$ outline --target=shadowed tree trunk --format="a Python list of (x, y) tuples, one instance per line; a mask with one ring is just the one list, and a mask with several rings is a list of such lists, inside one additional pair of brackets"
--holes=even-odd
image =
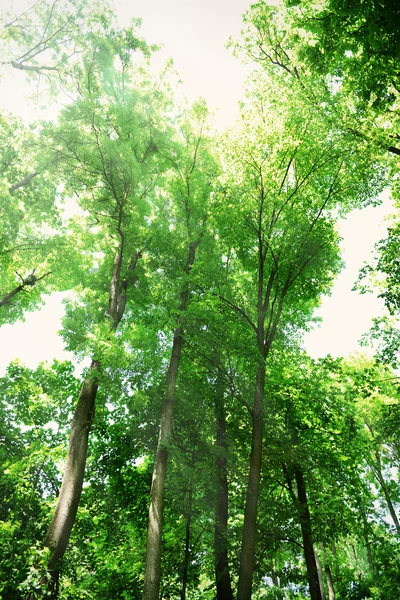
[[(176, 383), (181, 355), (183, 340), (183, 332), (184, 314), (187, 308), (188, 296), (188, 282), (186, 281), (180, 295), (178, 326), (175, 328), (169, 366), (166, 378), (166, 386), (162, 406), (158, 442), (153, 472), (151, 488), (146, 553), (146, 561), (143, 594), (143, 600), (158, 600), (161, 576), (161, 551), (163, 516), (164, 493), (168, 456), (168, 448), (172, 431), (173, 412), (176, 392)], [(195, 260), (196, 249), (200, 240), (190, 243), (185, 272), (188, 276)]]
[(231, 583), (228, 559), (228, 541), (227, 537), (228, 525), (228, 491), (227, 468), (227, 442), (226, 421), (224, 399), (224, 390), (223, 386), (218, 380), (215, 399), (216, 427), (216, 438), (217, 454), (216, 459), (217, 481), (217, 495), (215, 519), (214, 551), (215, 555), (215, 569), (217, 600), (233, 600), (233, 595)]
[(6, 306), (10, 305), (12, 300), (16, 295), (30, 287), (34, 286), (40, 281), (52, 273), (50, 272), (46, 273), (40, 277), (35, 276), (35, 271), (34, 271), (24, 278), (21, 278), (21, 283), (12, 290), (7, 294), (0, 298), (0, 307)]
[(374, 566), (372, 554), (371, 545), (369, 538), (369, 529), (370, 529), (364, 510), (361, 511), (362, 516), (363, 526), (363, 535), (367, 552), (368, 562), (371, 573), (375, 572), (374, 571)]
[(79, 504), (84, 477), (87, 453), (89, 434), (94, 414), (96, 397), (98, 386), (97, 376), (100, 365), (98, 361), (93, 360), (87, 377), (82, 386), (72, 422), (67, 459), (60, 493), (55, 511), (44, 541), (44, 545), (52, 550), (48, 564), (48, 568), (54, 582), (51, 591), (55, 592), (56, 583), (58, 579), (59, 563), (67, 547)]
[(276, 588), (275, 595), (276, 600), (284, 600), (283, 597), (283, 593), (282, 595), (280, 583), (278, 575), (276, 571), (272, 571), (271, 576), (273, 584)]
[(294, 471), (298, 494), (299, 512), (302, 535), (304, 552), (310, 591), (311, 600), (322, 600), (318, 576), (317, 566), (313, 546), (311, 519), (308, 506), (306, 487), (303, 474), (300, 466), (295, 464)]

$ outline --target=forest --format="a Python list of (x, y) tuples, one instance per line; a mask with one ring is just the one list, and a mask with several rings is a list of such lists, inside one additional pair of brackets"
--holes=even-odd
[[(0, 325), (16, 323), (55, 292), (64, 292), (65, 311), (60, 336), (75, 360), (44, 363), (33, 369), (13, 360), (0, 382), (0, 597), (4, 600), (395, 600), (400, 597), (400, 393), (399, 389), (400, 229), (399, 203), (400, 107), (400, 7), (395, 0), (258, 0), (245, 11), (241, 36), (228, 42), (228, 51), (251, 66), (236, 126), (218, 131), (204, 99), (188, 104), (178, 92), (179, 76), (169, 62), (160, 73), (150, 67), (158, 48), (141, 37), (139, 20), (126, 29), (117, 24), (114, 5), (94, 0), (34, 0), (24, 10), (3, 13), (0, 37), (1, 77), (18, 70), (27, 79), (35, 102), (57, 109), (57, 116), (28, 124), (11, 112), (0, 112)], [(355, 284), (361, 295), (375, 289), (385, 305), (364, 338), (375, 354), (313, 359), (304, 350), (303, 336), (315, 323), (315, 311), (343, 266), (336, 223), (352, 210), (378, 204), (382, 190), (390, 194), (395, 211), (387, 231)], [(88, 366), (77, 374), (76, 365), (83, 359)], [(343, 335), (344, 322), (338, 319), (337, 336)]]

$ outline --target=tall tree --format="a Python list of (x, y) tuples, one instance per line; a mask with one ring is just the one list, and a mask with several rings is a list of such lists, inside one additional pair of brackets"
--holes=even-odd
[[(70, 106), (61, 114), (59, 124), (48, 127), (49, 150), (57, 167), (58, 176), (64, 175), (65, 190), (78, 195), (80, 208), (86, 212), (86, 217), (76, 220), (70, 229), (78, 251), (74, 253), (78, 261), (71, 264), (75, 281), (80, 270), (84, 287), (85, 332), (77, 324), (77, 310), (70, 306), (66, 323), (65, 337), (71, 349), (87, 356), (92, 351), (91, 365), (82, 386), (72, 423), (65, 472), (56, 508), (43, 544), (51, 549), (48, 567), (51, 577), (51, 594), (56, 595), (60, 564), (68, 543), (81, 495), (86, 462), (89, 433), (94, 415), (96, 395), (104, 364), (104, 344), (110, 343), (124, 315), (128, 295), (136, 279), (135, 270), (141, 254), (147, 209), (147, 195), (153, 187), (158, 173), (154, 164), (156, 127), (153, 107), (149, 102), (151, 97), (133, 87), (134, 70), (131, 69), (134, 38), (121, 32), (117, 43), (114, 37), (99, 41), (98, 56), (83, 71), (79, 85), (81, 99)], [(85, 248), (90, 239), (92, 247), (83, 263), (79, 254), (80, 247), (87, 254)], [(116, 54), (121, 60), (120, 68), (115, 67)], [(89, 266), (93, 274), (84, 273)]]
[(172, 207), (172, 223), (176, 220), (182, 240), (181, 244), (186, 253), (179, 278), (181, 285), (179, 293), (178, 315), (173, 334), (171, 351), (162, 404), (158, 444), (155, 458), (150, 498), (149, 516), (143, 600), (158, 600), (161, 572), (161, 552), (164, 494), (164, 490), (175, 400), (177, 380), (184, 338), (184, 326), (186, 314), (190, 304), (191, 290), (190, 286), (191, 276), (199, 246), (206, 232), (206, 223), (210, 208), (210, 203), (217, 173), (217, 166), (210, 151), (207, 129), (207, 111), (203, 103), (196, 104), (190, 113), (182, 123), (180, 131), (183, 139), (182, 147), (177, 149), (178, 154), (169, 153), (167, 157), (176, 172), (171, 184), (171, 190), (174, 200)]
[[(254, 358), (257, 363), (254, 402), (250, 409), (252, 444), (238, 588), (238, 600), (248, 600), (251, 596), (256, 537), (257, 509), (261, 468), (264, 415), (265, 362), (279, 328), (301, 326), (320, 293), (327, 287), (339, 263), (331, 212), (339, 206), (342, 211), (349, 210), (356, 198), (362, 201), (375, 191), (369, 180), (370, 171), (356, 181), (352, 172), (353, 151), (342, 137), (328, 134), (329, 143), (322, 143), (323, 122), (313, 119), (299, 102), (295, 108), (281, 88), (273, 88), (273, 82), (269, 79), (268, 97), (262, 87), (255, 88), (247, 112), (243, 111), (241, 131), (227, 148), (226, 206), (238, 221), (233, 222), (225, 212), (218, 224), (226, 246), (225, 254), (234, 257), (227, 268), (232, 270), (230, 285), (221, 289), (220, 296), (238, 316), (247, 322), (256, 351)], [(243, 274), (241, 280), (237, 276), (238, 268)], [(279, 134), (280, 144), (275, 143)]]

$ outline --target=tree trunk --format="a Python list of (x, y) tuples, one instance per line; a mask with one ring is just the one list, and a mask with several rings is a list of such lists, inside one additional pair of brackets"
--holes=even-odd
[(325, 567), (325, 572), (327, 583), (329, 600), (335, 600), (335, 595), (334, 590), (333, 579), (332, 575), (331, 570), (328, 564)]
[(396, 529), (398, 536), (400, 536), (400, 523), (397, 516), (390, 494), (389, 490), (383, 475), (381, 461), (380, 457), (378, 452), (376, 452), (376, 463), (373, 468), (376, 478), (379, 483), (385, 498), (388, 509)]
[(283, 595), (281, 591), (281, 588), (279, 579), (277, 574), (276, 571), (272, 571), (271, 578), (272, 578), (273, 584), (277, 589), (277, 590), (274, 597), (278, 600), (283, 600)]
[(368, 562), (371, 573), (375, 572), (374, 571), (374, 567), (372, 553), (371, 546), (368, 533), (369, 527), (369, 526), (364, 510), (361, 511), (362, 516), (363, 526), (363, 535), (367, 552)]
[[(50, 584), (46, 584), (46, 577), (42, 581), (44, 588), (48, 587), (52, 599), (58, 596), (58, 584), (60, 564), (68, 544), (73, 525), (75, 521), (83, 485), (86, 462), (89, 434), (95, 411), (95, 404), (98, 386), (98, 376), (100, 369), (100, 362), (93, 358), (88, 376), (83, 383), (72, 422), (66, 464), (61, 488), (56, 508), (44, 540), (44, 546), (51, 549), (51, 554), (47, 565), (51, 578)], [(120, 278), (123, 258), (123, 238), (121, 238), (121, 245), (115, 257), (110, 280), (108, 314), (112, 320), (111, 331), (115, 331), (123, 315), (123, 310), (118, 310), (121, 296)], [(139, 251), (129, 265), (128, 270), (134, 269), (141, 255)], [(26, 596), (26, 600), (33, 600), (37, 596), (29, 592)], [(126, 294), (126, 284), (123, 290)]]
[[(180, 295), (178, 326), (175, 328), (169, 366), (166, 378), (166, 388), (162, 406), (159, 434), (151, 486), (146, 553), (146, 559), (143, 594), (143, 600), (158, 600), (161, 576), (161, 551), (163, 516), (164, 493), (168, 456), (168, 448), (172, 431), (173, 410), (175, 401), (176, 383), (183, 341), (183, 328), (184, 314), (187, 308), (188, 290), (187, 280)], [(194, 262), (198, 242), (190, 244), (185, 272), (188, 276)]]
[(314, 552), (317, 570), (320, 592), (322, 600), (326, 600), (326, 596), (325, 591), (323, 577), (323, 571), (321, 562), (314, 548)]
[(18, 294), (22, 291), (29, 287), (33, 287), (37, 283), (52, 273), (48, 272), (40, 277), (36, 277), (35, 271), (32, 272), (22, 280), (21, 284), (17, 286), (10, 292), (0, 299), (0, 307), (6, 306), (11, 304), (11, 300)]
[(298, 498), (300, 510), (300, 521), (302, 534), (304, 553), (310, 590), (311, 600), (322, 600), (319, 584), (317, 566), (313, 546), (311, 520), (308, 506), (308, 502), (305, 483), (301, 468), (297, 465), (295, 465), (294, 470), (298, 494)]
[(63, 480), (56, 508), (44, 541), (44, 545), (52, 550), (48, 564), (48, 568), (53, 578), (57, 575), (59, 561), (63, 556), (67, 546), (76, 515), (80, 499), (84, 477), (88, 444), (88, 439), (95, 408), (95, 402), (98, 386), (97, 375), (99, 367), (98, 361), (92, 360), (89, 374), (82, 386), (72, 423), (69, 441), (69, 445)]
[[(321, 543), (321, 548), (323, 553), (324, 563), (324, 568), (326, 579), (328, 591), (329, 600), (335, 600), (334, 586), (333, 581), (332, 573), (328, 562), (327, 555), (325, 550), (325, 546)], [(336, 551), (333, 545), (331, 549), (334, 554)]]
[(223, 391), (222, 386), (217, 386), (215, 402), (216, 420), (216, 439), (217, 453), (216, 460), (217, 482), (217, 497), (215, 519), (215, 535), (214, 539), (215, 569), (217, 600), (233, 600), (233, 595), (231, 583), (228, 559), (228, 541), (227, 537), (228, 525), (228, 491), (227, 468), (227, 444), (226, 421)]
[(188, 577), (188, 570), (190, 559), (190, 547), (191, 527), (192, 509), (192, 505), (193, 491), (192, 484), (190, 484), (188, 503), (188, 507), (186, 520), (185, 537), (185, 545), (183, 567), (181, 593), (180, 591), (181, 600), (186, 600), (186, 593)]
[(259, 365), (257, 372), (256, 385), (254, 400), (254, 407), (252, 417), (252, 444), (250, 458), (250, 467), (246, 500), (242, 544), (241, 549), (237, 600), (250, 600), (252, 593), (252, 582), (254, 567), (256, 541), (257, 519), (257, 510), (262, 459), (263, 425), (264, 427), (264, 410), (263, 406), (264, 400), (265, 361)]

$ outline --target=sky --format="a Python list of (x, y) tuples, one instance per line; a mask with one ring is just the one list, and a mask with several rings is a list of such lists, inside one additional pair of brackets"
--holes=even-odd
[[(164, 44), (155, 62), (159, 69), (169, 58), (173, 58), (175, 67), (182, 81), (182, 90), (191, 102), (203, 96), (209, 107), (216, 112), (216, 123), (219, 129), (233, 125), (236, 119), (238, 101), (243, 97), (243, 85), (250, 70), (236, 58), (225, 47), (230, 36), (238, 38), (241, 28), (241, 16), (250, 4), (247, 0), (117, 0), (119, 23), (126, 26), (132, 17), (143, 19), (141, 33), (148, 43)], [(375, 243), (385, 236), (385, 225), (382, 221), (391, 208), (387, 197), (380, 207), (355, 211), (339, 224), (339, 232), (343, 239), (342, 246), (346, 266), (335, 283), (330, 297), (324, 298), (316, 314), (323, 319), (322, 325), (305, 336), (305, 346), (311, 356), (318, 357), (329, 353), (335, 356), (345, 356), (359, 350), (358, 339), (369, 329), (372, 318), (378, 314), (383, 303), (372, 294), (361, 296), (352, 290), (358, 271), (370, 257)], [(41, 360), (72, 359), (72, 355), (63, 351), (62, 339), (56, 333), (61, 328), (62, 294), (55, 294), (47, 300), (42, 310), (26, 315), (26, 322), (0, 327), (0, 376), (11, 360), (17, 358), (33, 369)], [(15, 71), (0, 80), (0, 106), (17, 113), (29, 120), (35, 118), (35, 114), (25, 97), (26, 90), (23, 73)], [(15, 0), (14, 5), (22, 5), (22, 0)]]

